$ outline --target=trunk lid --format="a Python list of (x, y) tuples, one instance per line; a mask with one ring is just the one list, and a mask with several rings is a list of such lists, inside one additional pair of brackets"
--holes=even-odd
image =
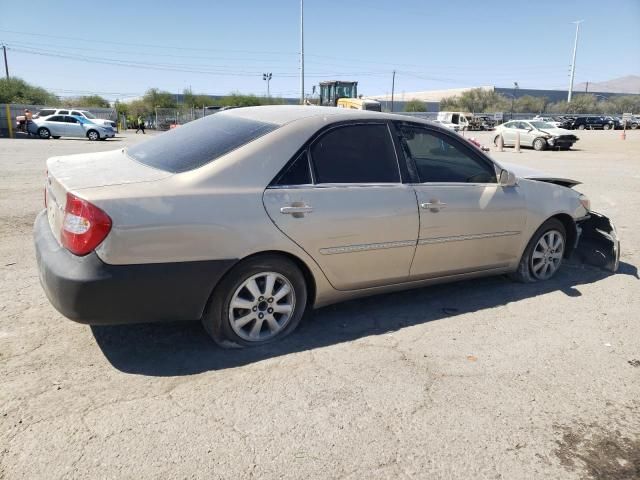
[(157, 181), (172, 175), (172, 173), (152, 168), (141, 164), (131, 159), (125, 154), (124, 149), (112, 151), (73, 155), (49, 158), (47, 162), (47, 177), (45, 187), (45, 199), (49, 224), (56, 239), (60, 242), (61, 229), (65, 211), (67, 192), (73, 192), (82, 197), (82, 190), (88, 188)]

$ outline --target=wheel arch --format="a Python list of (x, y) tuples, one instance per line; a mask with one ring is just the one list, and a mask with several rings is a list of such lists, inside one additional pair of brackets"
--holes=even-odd
[(553, 218), (559, 220), (563, 225), (567, 236), (564, 254), (564, 258), (569, 258), (571, 254), (575, 247), (578, 236), (577, 226), (575, 221), (571, 215), (564, 213), (558, 213), (546, 219), (541, 225), (545, 223), (548, 220)]
[[(259, 256), (270, 255), (280, 256), (290, 260), (299, 268), (303, 275), (307, 289), (307, 306), (312, 306), (315, 304), (316, 298), (317, 287), (315, 278), (311, 270), (302, 259), (292, 253), (281, 250), (267, 250), (253, 253), (238, 260), (234, 266), (240, 263)], [(213, 290), (215, 290), (222, 279), (221, 278), (216, 285)], [(226, 276), (233, 267), (227, 271), (223, 277)]]

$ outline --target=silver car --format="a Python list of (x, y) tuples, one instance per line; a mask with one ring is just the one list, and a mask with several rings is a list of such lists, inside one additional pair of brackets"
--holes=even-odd
[(123, 150), (51, 158), (47, 161), (46, 208), (36, 220), (34, 233), (41, 282), (52, 304), (64, 315), (81, 323), (100, 324), (168, 320), (202, 320), (207, 331), (222, 346), (256, 346), (287, 335), (297, 326), (305, 310), (361, 296), (486, 275), (509, 274), (523, 282), (550, 280), (583, 237), (609, 256), (602, 266), (616, 270), (620, 246), (609, 219), (590, 211), (589, 200), (571, 188), (579, 182), (527, 171), (518, 176), (514, 167), (500, 165), (453, 132), (428, 121), (381, 113), (324, 107), (272, 106), (234, 109), (203, 118)]
[(83, 137), (93, 141), (98, 140), (104, 140), (115, 137), (116, 132), (114, 128), (109, 125), (99, 125), (84, 117), (72, 115), (51, 115), (51, 116), (35, 118), (29, 123), (29, 131), (44, 139), (52, 138), (57, 139), (61, 137)]
[(501, 135), (502, 137), (504, 146), (515, 146), (517, 136), (519, 136), (521, 145), (531, 147), (538, 151), (553, 148), (564, 150), (570, 149), (579, 139), (571, 131), (556, 127), (546, 122), (538, 120), (513, 120), (496, 127), (494, 139), (494, 143), (497, 147)]

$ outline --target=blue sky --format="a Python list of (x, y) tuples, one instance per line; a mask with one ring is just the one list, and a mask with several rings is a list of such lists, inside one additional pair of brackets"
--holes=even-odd
[[(575, 28), (571, 21), (583, 19), (577, 59), (576, 82), (601, 81), (629, 74), (640, 74), (640, 0), (603, 1), (541, 0), (448, 1), (305, 0), (306, 91), (322, 80), (338, 78), (359, 81), (359, 92), (372, 95), (390, 92), (392, 71), (396, 70), (396, 92), (488, 85), (511, 86), (516, 80), (521, 88), (566, 88)], [(263, 95), (267, 89), (261, 73), (272, 72), (271, 95), (299, 96), (299, 0), (232, 0), (173, 2), (139, 0), (135, 1), (81, 2), (68, 0), (19, 2), (5, 1), (0, 12), (0, 41), (8, 45), (10, 74), (66, 95), (97, 92), (111, 99), (135, 97), (152, 86), (178, 93), (190, 86), (196, 93), (225, 94), (234, 91)]]

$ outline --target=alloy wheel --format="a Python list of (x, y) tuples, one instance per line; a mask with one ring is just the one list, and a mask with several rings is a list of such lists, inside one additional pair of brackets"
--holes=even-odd
[(276, 336), (286, 327), (293, 315), (295, 308), (295, 292), (291, 282), (282, 274), (274, 272), (261, 272), (250, 277), (237, 288), (231, 299), (228, 312), (230, 325), (233, 331), (242, 339), (249, 342), (263, 342)]
[(546, 280), (552, 277), (558, 269), (561, 263), (564, 252), (564, 242), (563, 235), (557, 230), (549, 230), (541, 236), (532, 252), (531, 263), (531, 271), (533, 276), (541, 280)]

